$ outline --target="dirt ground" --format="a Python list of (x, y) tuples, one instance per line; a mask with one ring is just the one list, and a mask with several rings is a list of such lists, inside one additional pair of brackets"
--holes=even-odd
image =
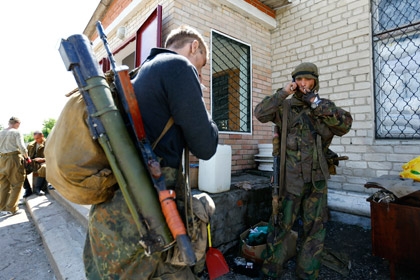
[[(329, 259), (330, 261), (325, 264), (335, 263), (335, 267), (341, 267), (341, 273), (334, 270), (325, 265), (321, 267), (319, 279), (332, 280), (341, 280), (345, 279), (360, 280), (386, 280), (390, 279), (390, 275), (389, 264), (387, 260), (372, 255), (371, 234), (371, 230), (357, 226), (345, 224), (338, 222), (328, 222), (327, 227), (327, 235), (325, 243), (326, 251), (325, 259)], [(221, 280), (233, 279), (237, 280), (254, 279), (264, 279), (261, 274), (259, 265), (254, 263), (252, 269), (246, 268), (240, 265), (236, 265), (235, 259), (240, 257), (238, 247), (232, 253), (225, 254), (225, 258), (230, 268), (231, 272), (216, 279)], [(412, 268), (400, 266), (396, 268), (396, 280), (410, 280), (419, 279), (419, 272), (414, 271)], [(293, 258), (284, 265), (285, 270), (281, 278), (283, 280), (296, 279), (295, 270), (295, 258)], [(330, 256), (336, 256), (332, 263)], [(206, 280), (206, 277), (201, 278)]]
[[(56, 279), (49, 262), (40, 236), (35, 227), (30, 215), (27, 211), (25, 204), (18, 206), (24, 211), (17, 215), (0, 217), (0, 243), (2, 260), (0, 264), (0, 279), (10, 280), (49, 279)], [(356, 226), (330, 221), (327, 225), (327, 235), (325, 243), (326, 251), (343, 259), (342, 273), (329, 268), (325, 265), (321, 267), (319, 280), (390, 280), (389, 261), (372, 255), (371, 230)], [(238, 280), (263, 279), (258, 264), (253, 264), (252, 268), (237, 265), (236, 259), (241, 257), (239, 248), (234, 248), (224, 256), (230, 268), (230, 272), (216, 279), (219, 280)], [(398, 266), (396, 270), (396, 280), (410, 280), (419, 279), (420, 272), (408, 267)], [(280, 279), (284, 280), (295, 279), (295, 258), (293, 258), (284, 265), (284, 273)], [(209, 274), (203, 273), (201, 280), (209, 280)], [(299, 231), (299, 227), (294, 229)]]

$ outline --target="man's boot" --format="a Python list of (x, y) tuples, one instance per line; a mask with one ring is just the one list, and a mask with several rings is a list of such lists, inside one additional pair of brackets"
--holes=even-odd
[(26, 176), (25, 178), (24, 184), (23, 186), (25, 190), (25, 192), (23, 196), (23, 198), (26, 198), (33, 194), (30, 184)]
[(34, 182), (34, 193), (39, 196), (44, 195), (46, 194), (41, 190), (44, 182), (43, 177), (34, 177), (33, 184)]
[(42, 182), (41, 192), (42, 190), (45, 194), (49, 194), (49, 190), (47, 181), (46, 181), (45, 177), (39, 177), (42, 178), (43, 184)]

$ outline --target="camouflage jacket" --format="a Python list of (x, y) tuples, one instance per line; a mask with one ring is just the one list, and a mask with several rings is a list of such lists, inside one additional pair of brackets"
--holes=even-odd
[(272, 122), (279, 127), (280, 133), (282, 128), (282, 117), (283, 109), (286, 104), (290, 104), (290, 108), (288, 116), (288, 121), (286, 147), (286, 169), (285, 173), (286, 191), (298, 195), (300, 194), (304, 183), (325, 180), (329, 178), (328, 168), (322, 168), (328, 165), (324, 156), (334, 136), (341, 136), (349, 132), (352, 124), (352, 118), (350, 113), (338, 107), (331, 101), (327, 99), (322, 99), (317, 108), (312, 109), (305, 103), (302, 100), (298, 93), (294, 94), (291, 99), (285, 99), (289, 96), (280, 88), (276, 93), (263, 99), (255, 108), (255, 115), (258, 120), (263, 123)]
[(33, 141), (29, 143), (27, 147), (28, 151), (28, 154), (31, 159), (34, 158), (38, 157), (41, 158), (45, 158), (44, 153), (45, 139), (39, 146), (37, 150), (36, 147), (36, 141)]
[[(37, 150), (37, 143), (35, 140), (29, 143), (27, 147), (28, 152), (28, 156), (32, 159), (37, 158), (43, 158), (45, 159), (44, 151), (45, 145), (46, 140), (44, 139), (39, 145)], [(33, 170), (34, 174), (35, 174), (40, 177), (45, 177), (45, 161), (44, 163), (40, 163), (33, 161), (32, 162)]]

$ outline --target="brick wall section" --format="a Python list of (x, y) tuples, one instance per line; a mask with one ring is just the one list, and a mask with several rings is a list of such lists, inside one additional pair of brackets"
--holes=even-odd
[[(290, 73), (297, 64), (304, 61), (310, 61), (316, 63), (320, 69), (320, 96), (333, 100), (338, 105), (351, 112), (354, 119), (352, 130), (346, 136), (334, 138), (332, 149), (340, 154), (349, 156), (350, 160), (341, 163), (337, 169), (338, 175), (332, 177), (329, 183), (330, 188), (346, 191), (363, 192), (373, 192), (364, 189), (363, 184), (373, 178), (383, 175), (398, 175), (402, 164), (420, 154), (420, 149), (414, 141), (374, 140), (375, 120), (373, 98), (371, 35), (369, 0), (351, 1), (329, 0), (316, 0), (312, 1), (296, 1), (282, 9), (277, 10), (278, 32), (273, 32), (272, 40), (273, 62), (273, 89), (281, 87), (291, 79)], [(265, 125), (267, 132), (270, 125)]]
[[(370, 171), (367, 167), (367, 163), (360, 152), (367, 147), (362, 143), (356, 144), (357, 134), (372, 134), (374, 116), (370, 114), (372, 108), (371, 75), (370, 71), (371, 51), (369, 47), (370, 35), (369, 0), (363, 0), (350, 3), (334, 0), (327, 0), (323, 1), (300, 1), (277, 11), (277, 17), (281, 32), (274, 33), (272, 38), (273, 54), (273, 88), (279, 88), (291, 79), (290, 73), (297, 64), (304, 61), (311, 61), (318, 65), (320, 72), (320, 96), (333, 100), (338, 105), (351, 112), (355, 120), (352, 131), (341, 138), (335, 137), (332, 147), (334, 151), (349, 156), (351, 160), (341, 163), (337, 171), (339, 175), (333, 176), (330, 183), (330, 187), (344, 190), (364, 192), (363, 181)], [(360, 121), (362, 115), (364, 120)], [(359, 87), (364, 84), (364, 88)]]
[(105, 28), (115, 20), (121, 13), (132, 1), (133, 0), (120, 0), (118, 1), (114, 1), (112, 2), (110, 7), (105, 15), (104, 20), (102, 23), (104, 27)]
[[(162, 5), (163, 11), (163, 17), (162, 38), (165, 39), (170, 30), (182, 24), (187, 24), (192, 26), (202, 33), (206, 41), (210, 46), (211, 29), (215, 30), (251, 46), (252, 56), (252, 89), (253, 95), (252, 110), (261, 97), (271, 92), (271, 65), (270, 31), (261, 25), (256, 23), (224, 5), (214, 4), (219, 1), (194, 0), (188, 1), (157, 1), (143, 1), (140, 9), (133, 11), (133, 15), (123, 23), (127, 28), (127, 38), (132, 36), (158, 4)], [(220, 144), (232, 145), (232, 173), (237, 173), (246, 169), (253, 169), (257, 167), (253, 156), (258, 153), (257, 147), (258, 143), (267, 143), (272, 141), (265, 136), (271, 134), (271, 130), (261, 126), (257, 120), (253, 118), (253, 134), (238, 134), (220, 133)], [(207, 88), (203, 93), (206, 106), (210, 111), (210, 62), (203, 68), (203, 83)], [(104, 24), (112, 22), (125, 5), (115, 1), (103, 20)], [(115, 33), (107, 34), (111, 49), (116, 49), (121, 42), (115, 38)], [(105, 55), (104, 49), (100, 46), (95, 50), (99, 58)], [(192, 163), (197, 160), (192, 156)], [(256, 6), (259, 1), (253, 1)], [(125, 3), (129, 0), (125, 0), (121, 3)]]
[[(253, 94), (252, 111), (255, 106), (255, 92), (261, 93), (265, 96), (271, 92), (270, 45), (270, 31), (262, 26), (241, 15), (237, 12), (222, 5), (212, 3), (218, 1), (201, 1), (173, 1), (174, 5), (173, 14), (171, 14), (171, 26), (165, 26), (165, 35), (171, 29), (182, 23), (189, 24), (196, 27), (204, 36), (206, 41), (210, 44), (211, 28), (251, 46), (252, 56), (252, 90)], [(258, 153), (257, 148), (257, 144), (270, 141), (257, 133), (260, 129), (258, 121), (253, 117), (252, 134), (237, 134), (219, 133), (220, 144), (232, 145), (232, 173), (237, 173), (246, 169), (254, 169), (257, 167), (253, 156)], [(204, 85), (210, 89), (210, 66), (209, 64), (203, 69)], [(204, 98), (208, 108), (210, 109), (210, 94), (209, 90), (204, 90)], [(166, 14), (164, 6), (164, 19)], [(197, 24), (198, 21), (203, 24)]]
[[(101, 23), (104, 29), (106, 29), (121, 13), (127, 6), (131, 4), (132, 0), (117, 0), (119, 1), (115, 1), (111, 2), (110, 6), (107, 11), (104, 17), (101, 21)], [(91, 40), (95, 40), (98, 36), (96, 32), (92, 37)]]
[[(351, 1), (329, 0), (294, 1), (290, 4), (276, 11), (277, 27), (271, 30), (227, 7), (217, 0), (163, 1), (151, 0), (142, 2), (142, 6), (121, 23), (128, 27), (128, 38), (138, 29), (158, 3), (163, 6), (163, 39), (170, 30), (184, 23), (196, 27), (204, 36), (206, 41), (210, 45), (211, 28), (216, 30), (250, 45), (252, 50), (252, 109), (265, 97), (273, 93), (275, 89), (281, 87), (291, 79), (290, 73), (296, 65), (303, 61), (312, 61), (320, 67), (320, 96), (333, 100), (338, 105), (350, 111), (354, 119), (352, 130), (345, 136), (335, 138), (331, 148), (340, 154), (349, 156), (350, 160), (341, 163), (337, 169), (338, 175), (333, 176), (329, 183), (330, 188), (347, 191), (368, 192), (363, 186), (366, 181), (382, 175), (399, 175), (402, 164), (420, 154), (417, 142), (411, 141), (375, 140), (372, 70), (371, 39), (369, 0)], [(256, 145), (271, 142), (272, 125), (259, 123), (253, 116), (252, 121), (252, 135), (220, 133), (220, 143), (232, 145), (232, 174), (244, 169), (257, 168), (252, 156), (258, 153)], [(204, 85), (210, 90), (210, 64), (203, 69)], [(108, 34), (109, 43), (115, 48), (122, 43), (114, 38), (115, 34)], [(205, 89), (204, 98), (208, 109), (210, 109), (210, 91)], [(99, 49), (98, 58), (103, 50)]]

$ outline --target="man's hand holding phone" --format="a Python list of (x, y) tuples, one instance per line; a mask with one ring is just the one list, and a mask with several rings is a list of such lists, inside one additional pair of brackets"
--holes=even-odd
[(295, 93), (297, 89), (298, 85), (297, 86), (296, 82), (293, 81), (285, 85), (284, 90), (288, 95), (291, 95)]

